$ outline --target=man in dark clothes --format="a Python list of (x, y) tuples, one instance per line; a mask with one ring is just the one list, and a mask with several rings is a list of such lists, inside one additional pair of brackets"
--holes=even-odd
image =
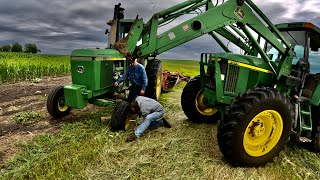
[(153, 99), (147, 97), (141, 96), (137, 96), (131, 105), (131, 112), (134, 113), (144, 116), (144, 120), (138, 127), (135, 131), (133, 135), (128, 138), (127, 138), (126, 142), (130, 142), (135, 140), (136, 138), (141, 136), (142, 134), (150, 125), (155, 126), (163, 126), (171, 129), (171, 125), (164, 119), (164, 113), (163, 106), (158, 102)]
[(137, 62), (137, 59), (129, 59), (129, 61), (130, 65), (125, 73), (122, 77), (118, 79), (118, 81), (114, 83), (115, 88), (116, 87), (121, 83), (128, 77), (131, 84), (131, 85), (129, 88), (130, 91), (129, 94), (127, 101), (131, 103), (136, 95), (144, 95), (147, 85), (148, 81), (145, 69), (144, 70), (144, 66)]

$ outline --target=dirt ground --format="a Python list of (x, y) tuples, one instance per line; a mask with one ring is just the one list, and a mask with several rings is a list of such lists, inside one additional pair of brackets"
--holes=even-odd
[[(14, 84), (10, 84), (0, 85), (0, 164), (15, 154), (18, 150), (16, 144), (22, 141), (29, 140), (37, 135), (50, 132), (50, 133), (54, 133), (59, 130), (58, 126), (59, 122), (64, 122), (75, 121), (78, 117), (92, 109), (92, 105), (80, 110), (73, 110), (70, 115), (58, 121), (51, 118), (46, 109), (46, 99), (51, 89), (57, 86), (71, 84), (71, 78), (67, 76), (65, 77), (45, 77), (38, 83), (26, 82), (22, 82)], [(18, 124), (13, 120), (14, 115), (19, 112), (23, 112), (24, 111), (33, 111), (38, 112), (43, 116), (40, 120), (28, 126), (24, 125)]]

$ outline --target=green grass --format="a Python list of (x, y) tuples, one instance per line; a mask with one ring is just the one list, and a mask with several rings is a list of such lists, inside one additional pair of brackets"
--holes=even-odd
[(13, 118), (15, 122), (19, 124), (26, 125), (31, 124), (37, 121), (42, 117), (44, 116), (41, 113), (32, 111), (27, 111), (25, 112), (20, 112), (16, 114), (15, 114)]
[[(188, 122), (180, 106), (180, 98), (184, 83), (181, 83), (170, 92), (161, 96), (161, 102), (165, 108), (167, 119), (172, 125), (171, 129), (160, 128), (155, 130), (145, 132), (137, 141), (130, 143), (124, 143), (130, 132), (111, 132), (108, 127), (100, 123), (99, 118), (112, 113), (110, 108), (103, 111), (92, 111), (74, 123), (61, 123), (60, 133), (41, 135), (31, 141), (20, 144), (21, 153), (1, 165), (1, 172), (0, 179), (274, 179), (278, 180), (291, 179), (320, 179), (320, 155), (309, 151), (297, 145), (288, 144), (285, 149), (272, 163), (268, 163), (265, 167), (253, 168), (233, 168), (224, 159), (219, 149), (216, 138), (217, 128), (216, 124), (196, 124)], [(197, 62), (164, 61), (164, 66), (188, 75), (196, 75), (198, 71), (196, 67)], [(182, 66), (189, 63), (194, 67), (184, 73)], [(175, 66), (175, 62), (182, 63)]]
[(69, 56), (61, 55), (44, 55), (21, 53), (17, 53), (9, 52), (11, 53), (4, 52), (0, 52), (0, 84), (8, 82), (13, 83), (23, 80), (29, 80), (42, 77), (43, 76), (61, 76), (69, 74), (70, 69)]
[(109, 128), (99, 123), (99, 117), (110, 113), (110, 109), (89, 113), (76, 123), (66, 124), (61, 124), (61, 131), (56, 135), (47, 134), (39, 136), (30, 142), (21, 145), (22, 153), (2, 165), (3, 174), (1, 178), (8, 179), (92, 179), (320, 179), (320, 163), (319, 155), (295, 145), (288, 145), (273, 162), (259, 168), (233, 168), (224, 159), (217, 145), (216, 133), (217, 129), (216, 125), (202, 124), (195, 124), (188, 122), (180, 107), (179, 98), (183, 83), (170, 93), (162, 95), (161, 101), (165, 108), (168, 118), (173, 127), (169, 129), (161, 128), (147, 132), (135, 142), (125, 143), (125, 139), (129, 134), (125, 132), (116, 133), (109, 131)]
[(165, 60), (160, 60), (163, 62), (163, 66), (162, 68), (163, 70), (167, 70), (171, 72), (179, 72), (186, 76), (194, 76), (199, 75), (200, 69), (199, 61), (181, 60), (167, 60), (163, 59)]

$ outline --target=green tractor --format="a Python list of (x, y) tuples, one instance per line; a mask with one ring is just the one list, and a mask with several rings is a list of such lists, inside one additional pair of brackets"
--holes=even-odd
[[(196, 122), (219, 122), (217, 135), (219, 147), (228, 162), (236, 166), (261, 166), (273, 160), (283, 148), (290, 138), (294, 140), (307, 139), (313, 144), (315, 152), (320, 150), (320, 125), (319, 112), (320, 95), (319, 76), (315, 71), (314, 63), (319, 54), (318, 50), (320, 46), (320, 29), (312, 23), (303, 22), (274, 25), (251, 0), (231, 0), (220, 3), (214, 3), (210, 0), (188, 0), (153, 15), (151, 19), (145, 23), (142, 18), (136, 18), (126, 36), (121, 39), (115, 41), (112, 47), (122, 54), (122, 58), (131, 56), (144, 59), (153, 59), (160, 54), (191, 40), (206, 34), (210, 35), (221, 46), (225, 52), (212, 54), (206, 52), (201, 55), (199, 75), (190, 80), (185, 87), (181, 96), (181, 102), (182, 108), (189, 120)], [(179, 17), (186, 14), (194, 14), (195, 10), (198, 14), (190, 19), (162, 33), (158, 32), (159, 27), (167, 24)], [(68, 98), (76, 100), (75, 94), (82, 98), (86, 99), (91, 90), (86, 86), (72, 86), (86, 91), (73, 92), (72, 98), (65, 86), (64, 91), (65, 104), (70, 106)], [(221, 38), (222, 37), (242, 49), (242, 54), (233, 53)], [(204, 9), (200, 14), (198, 8)], [(111, 49), (105, 51), (116, 52)]]
[[(131, 123), (128, 121), (133, 117), (122, 115), (124, 110), (129, 107), (129, 104), (125, 102), (118, 102), (117, 99), (124, 99), (127, 94), (126, 90), (129, 85), (129, 82), (125, 82), (123, 86), (115, 88), (113, 84), (123, 75), (126, 70), (128, 65), (126, 57), (113, 48), (114, 43), (125, 36), (129, 31), (133, 23), (133, 20), (125, 19), (123, 14), (124, 10), (121, 6), (121, 4), (115, 5), (114, 14), (114, 18), (107, 23), (111, 26), (110, 31), (107, 29), (106, 34), (109, 34), (109, 48), (105, 49), (77, 49), (72, 52), (70, 61), (71, 65), (72, 85), (62, 86), (57, 87), (50, 92), (47, 102), (47, 109), (50, 115), (56, 119), (62, 118), (70, 113), (71, 108), (80, 109), (86, 107), (89, 103), (100, 106), (115, 106), (122, 109), (122, 111), (116, 110), (112, 119), (111, 124), (113, 130), (119, 130), (128, 129)], [(148, 78), (148, 85), (146, 89), (146, 96), (157, 100), (160, 99), (162, 78), (162, 65), (159, 60), (151, 59), (146, 66), (146, 70)], [(139, 57), (140, 63), (144, 64), (144, 59)]]

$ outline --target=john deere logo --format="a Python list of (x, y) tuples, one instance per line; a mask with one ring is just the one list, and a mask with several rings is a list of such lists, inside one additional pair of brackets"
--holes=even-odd
[(82, 66), (78, 66), (77, 69), (78, 74), (79, 73), (83, 73), (84, 71), (84, 67)]
[(243, 20), (245, 16), (245, 13), (242, 8), (238, 6), (235, 10), (234, 12), (237, 17), (241, 20)]

